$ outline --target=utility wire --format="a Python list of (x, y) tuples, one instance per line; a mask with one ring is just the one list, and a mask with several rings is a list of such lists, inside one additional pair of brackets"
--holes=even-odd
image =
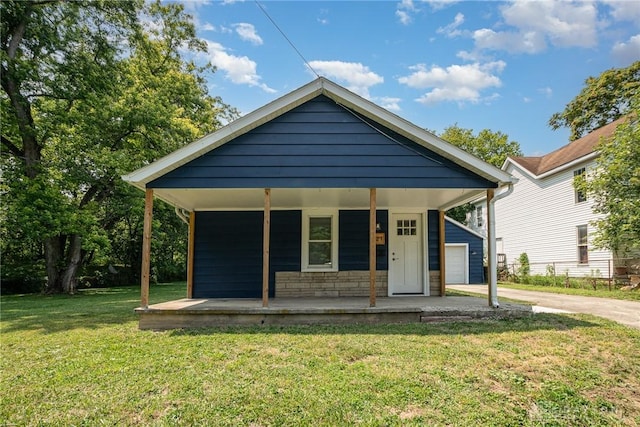
[(320, 76), (313, 68), (301, 53), (283, 31), (272, 18), (264, 8), (259, 2), (258, 0), (254, 0), (255, 3), (275, 27), (285, 39), (307, 66), (316, 76), (316, 77), (320, 78)]

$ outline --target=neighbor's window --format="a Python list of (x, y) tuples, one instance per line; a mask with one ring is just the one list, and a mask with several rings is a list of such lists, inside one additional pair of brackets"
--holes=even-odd
[(484, 223), (483, 208), (482, 206), (477, 206), (476, 209), (476, 221), (477, 227), (482, 227)]
[(584, 179), (585, 172), (585, 168), (579, 168), (581, 169), (574, 170), (573, 174), (574, 178), (574, 182), (575, 200), (576, 203), (580, 203), (586, 201), (587, 199), (586, 194), (582, 191), (578, 190), (575, 186), (576, 180)]
[(304, 270), (337, 270), (337, 214), (333, 213), (307, 213), (303, 219), (303, 234), (304, 238), (302, 259)]
[(577, 242), (578, 256), (578, 260), (580, 264), (588, 264), (588, 238), (587, 225), (581, 225), (577, 227)]

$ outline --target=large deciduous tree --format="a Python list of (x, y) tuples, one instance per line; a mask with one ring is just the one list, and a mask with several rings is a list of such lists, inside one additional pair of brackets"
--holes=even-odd
[[(519, 143), (513, 141), (509, 141), (508, 135), (498, 131), (492, 131), (488, 129), (483, 129), (475, 135), (472, 129), (461, 128), (456, 124), (446, 128), (440, 136), (441, 138), (454, 145), (499, 168), (509, 156), (521, 156), (522, 154)], [(465, 223), (467, 214), (474, 208), (470, 203), (448, 210), (447, 215), (456, 220)]]
[(110, 232), (122, 219), (109, 211), (112, 199), (128, 192), (119, 177), (217, 128), (221, 119), (232, 119), (237, 114), (217, 98), (209, 96), (203, 74), (207, 70), (180, 56), (181, 48), (193, 52), (206, 48), (196, 36), (193, 24), (178, 4), (145, 4), (142, 0), (69, 2), (63, 1), (9, 1), (1, 3), (2, 26), (1, 37), (2, 162), (4, 176), (2, 217), (8, 222), (3, 228), (3, 249), (16, 247), (15, 238), (40, 246), (45, 259), (48, 293), (75, 291), (78, 267), (97, 251), (111, 246)]
[(581, 92), (572, 100), (567, 105), (563, 111), (553, 114), (548, 123), (554, 130), (563, 127), (570, 128), (570, 141), (576, 140), (594, 130), (603, 126), (628, 113), (632, 107), (631, 100), (640, 93), (640, 61), (637, 61), (628, 67), (624, 68), (606, 70), (597, 77), (588, 77), (585, 81), (585, 85)]
[(583, 179), (576, 180), (575, 186), (586, 193), (593, 202), (593, 211), (604, 215), (594, 222), (596, 229), (594, 242), (595, 246), (609, 249), (624, 257), (626, 251), (640, 249), (640, 97), (636, 97), (632, 111), (624, 122), (618, 126), (613, 136), (602, 140), (598, 146), (599, 155), (594, 169)]

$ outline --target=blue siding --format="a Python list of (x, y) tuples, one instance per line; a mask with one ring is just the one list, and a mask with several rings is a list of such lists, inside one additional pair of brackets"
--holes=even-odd
[(427, 218), (428, 232), (428, 244), (429, 266), (429, 270), (440, 270), (439, 243), (439, 215), (437, 210), (429, 210)]
[(483, 239), (472, 233), (448, 221), (445, 221), (445, 237), (446, 243), (467, 243), (469, 248), (469, 283), (484, 283), (483, 254)]
[(262, 245), (263, 213), (259, 211), (247, 212), (197, 212), (195, 220), (194, 264), (194, 275), (193, 298), (260, 298), (262, 294)]
[[(369, 269), (369, 211), (365, 210), (346, 210), (340, 211), (339, 218), (339, 269), (342, 271), (365, 271)], [(388, 270), (388, 264), (387, 251), (388, 237), (383, 245), (377, 246), (377, 251), (376, 270)], [(379, 209), (376, 213), (377, 224), (378, 222), (381, 226), (382, 231), (388, 234), (388, 211)]]
[[(262, 249), (263, 215), (261, 211), (244, 211), (240, 212), (196, 212), (196, 219), (193, 298), (260, 298), (262, 294)], [(269, 295), (273, 298), (275, 291), (275, 272), (280, 271), (300, 271), (301, 267), (302, 221), (301, 211), (271, 211), (270, 257), (270, 282)], [(339, 211), (339, 267), (341, 271), (368, 270), (369, 218), (369, 211)], [(386, 245), (378, 248), (377, 269), (384, 270), (388, 268)], [(385, 232), (387, 231), (388, 211), (377, 211), (377, 220)]]
[(270, 297), (275, 296), (275, 273), (278, 271), (301, 271), (301, 238), (302, 218), (301, 211), (296, 210), (294, 211), (271, 211), (271, 218), (270, 243)]
[(494, 188), (495, 184), (418, 145), (382, 126), (368, 121), (324, 96), (320, 96), (166, 174), (148, 184), (149, 188), (376, 188)]

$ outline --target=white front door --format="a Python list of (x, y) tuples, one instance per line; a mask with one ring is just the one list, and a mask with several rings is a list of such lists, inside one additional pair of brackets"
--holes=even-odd
[(393, 214), (389, 229), (390, 238), (389, 245), (389, 286), (391, 295), (423, 294), (423, 247), (422, 218), (421, 214)]
[(446, 284), (468, 284), (468, 263), (467, 259), (468, 247), (466, 244), (445, 244), (445, 280)]

